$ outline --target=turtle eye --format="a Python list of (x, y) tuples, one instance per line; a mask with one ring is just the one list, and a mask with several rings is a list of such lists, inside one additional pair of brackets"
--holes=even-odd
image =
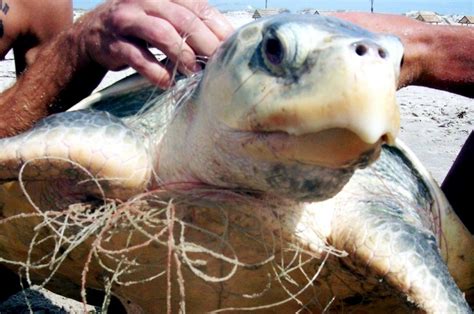
[(279, 39), (275, 38), (276, 37), (272, 37), (270, 38), (269, 38), (265, 41), (263, 49), (266, 57), (269, 62), (274, 65), (280, 65), (282, 62), (284, 58), (284, 50), (282, 44)]

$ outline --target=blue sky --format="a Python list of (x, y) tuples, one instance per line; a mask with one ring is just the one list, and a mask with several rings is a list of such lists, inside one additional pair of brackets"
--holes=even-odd
[[(374, 0), (374, 8), (376, 12), (401, 13), (414, 10), (426, 10), (435, 11), (441, 14), (451, 14), (474, 15), (474, 0), (400, 0), (396, 1), (388, 0)], [(267, 0), (269, 7), (284, 7), (289, 9), (295, 11), (305, 8), (314, 8), (322, 10), (331, 10), (344, 9), (362, 11), (370, 11), (370, 0)], [(222, 10), (233, 10), (264, 7), (266, 0), (209, 0), (210, 3)], [(88, 9), (92, 8), (104, 1), (96, 0), (73, 0), (74, 7)]]

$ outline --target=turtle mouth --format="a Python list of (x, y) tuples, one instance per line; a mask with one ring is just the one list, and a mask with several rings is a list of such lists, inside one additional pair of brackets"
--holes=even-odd
[(349, 130), (341, 128), (332, 128), (318, 132), (299, 135), (290, 134), (283, 131), (257, 132), (258, 135), (246, 141), (243, 146), (252, 156), (261, 159), (279, 161), (295, 162), (303, 164), (321, 166), (331, 168), (337, 168), (350, 167), (356, 165), (365, 166), (377, 158), (383, 143), (392, 144), (395, 138), (388, 133), (381, 136), (378, 140), (373, 143), (368, 143), (362, 139), (355, 133)]

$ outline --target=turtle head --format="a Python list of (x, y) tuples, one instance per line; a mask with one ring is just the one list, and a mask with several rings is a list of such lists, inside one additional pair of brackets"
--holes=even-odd
[[(330, 17), (282, 15), (274, 18), (262, 20), (245, 26), (221, 47), (210, 64), (204, 81), (207, 107), (213, 104), (212, 113), (229, 128), (238, 131), (288, 135), (285, 149), (276, 153), (288, 158), (330, 167), (339, 167), (349, 164), (382, 142), (392, 143), (399, 129), (399, 114), (395, 96), (403, 48), (398, 39), (392, 36), (373, 34), (354, 25)], [(275, 147), (266, 143), (256, 143), (255, 151), (275, 155)]]
[(207, 134), (212, 134), (213, 145), (219, 148), (219, 154), (227, 153), (236, 164), (240, 162), (239, 169), (243, 172), (251, 172), (245, 181), (256, 180), (257, 174), (244, 164), (251, 163), (268, 177), (278, 169), (286, 177), (299, 177), (286, 183), (295, 187), (296, 180), (309, 187), (322, 187), (313, 169), (324, 169), (328, 180), (336, 183), (331, 191), (335, 192), (348, 180), (348, 176), (341, 176), (339, 170), (350, 175), (358, 167), (363, 167), (376, 158), (383, 143), (392, 143), (399, 129), (399, 113), (395, 95), (403, 50), (401, 43), (396, 37), (371, 33), (352, 24), (331, 17), (292, 15), (282, 15), (266, 19), (262, 19), (241, 28), (222, 45), (209, 62), (196, 95), (198, 123), (205, 125)]

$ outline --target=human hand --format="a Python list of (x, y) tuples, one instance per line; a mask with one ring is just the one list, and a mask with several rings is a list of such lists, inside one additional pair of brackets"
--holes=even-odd
[(208, 4), (206, 0), (110, 0), (85, 16), (78, 22), (82, 40), (82, 47), (91, 60), (110, 70), (120, 70), (127, 66), (132, 67), (153, 83), (161, 87), (168, 87), (171, 83), (172, 69), (161, 64), (147, 47), (155, 47), (162, 51), (177, 67), (180, 72), (188, 74), (197, 70), (199, 66), (196, 62), (196, 56), (210, 56), (215, 50), (223, 39), (232, 31), (232, 27), (222, 14)]

